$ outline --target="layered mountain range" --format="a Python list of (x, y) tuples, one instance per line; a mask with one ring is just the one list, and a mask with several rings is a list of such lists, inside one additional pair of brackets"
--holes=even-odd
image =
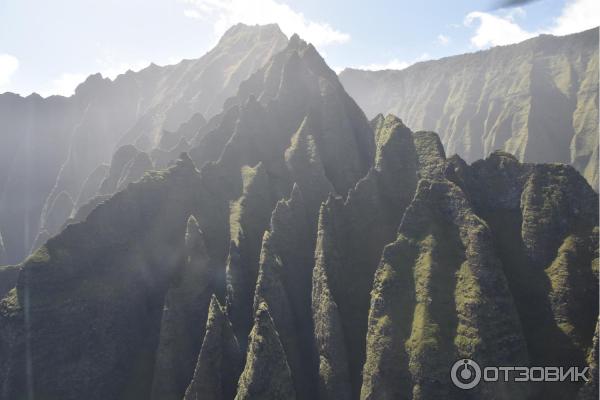
[(465, 399), (592, 399), (598, 393), (598, 381), (557, 383), (483, 383), (467, 393), (452, 385), (449, 372), (454, 361), (468, 357), (484, 365), (524, 365), (589, 366), (598, 371), (598, 195), (575, 168), (569, 165), (523, 163), (510, 153), (499, 151), (470, 164), (457, 155), (447, 157), (441, 139), (432, 131), (411, 131), (398, 116), (377, 114), (370, 122), (313, 46), (294, 35), (224, 101), (223, 110), (205, 122), (194, 116), (172, 132), (181, 144), (167, 150), (145, 152), (137, 146), (124, 146), (114, 153), (110, 167), (89, 180), (89, 202), (20, 265), (0, 268), (0, 399), (153, 399)]
[(401, 116), (406, 123), (415, 129), (438, 132), (448, 153), (457, 153), (469, 163), (500, 149), (513, 153), (520, 161), (535, 162), (556, 162), (572, 164), (598, 191), (598, 120), (598, 73), (598, 27), (584, 32), (561, 37), (543, 35), (517, 44), (493, 48), (489, 50), (418, 63), (404, 70), (366, 71), (347, 69), (340, 73), (340, 79), (348, 92), (357, 102), (370, 118), (381, 112)]
[(6, 250), (4, 263), (18, 263), (48, 238), (56, 234), (67, 219), (98, 190), (97, 182), (102, 182), (108, 170), (103, 164), (109, 164), (116, 150), (123, 145), (134, 145), (141, 151), (165, 152), (176, 146), (183, 137), (190, 141), (189, 128), (181, 125), (189, 121), (196, 126), (221, 111), (225, 100), (235, 94), (239, 85), (285, 46), (287, 38), (276, 25), (246, 26), (241, 24), (230, 28), (213, 50), (198, 59), (182, 61), (178, 64), (162, 67), (153, 64), (138, 72), (129, 71), (113, 80), (95, 74), (78, 86), (72, 97), (52, 96), (44, 99), (35, 93), (25, 98), (11, 93), (0, 94), (0, 228)]

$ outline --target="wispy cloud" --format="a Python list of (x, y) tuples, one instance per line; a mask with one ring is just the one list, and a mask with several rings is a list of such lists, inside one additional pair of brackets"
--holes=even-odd
[(569, 1), (563, 9), (561, 14), (554, 22), (551, 32), (556, 35), (564, 35), (592, 28), (598, 26), (600, 23), (600, 2), (596, 0), (575, 0), (573, 1)]
[[(397, 58), (390, 59), (389, 61), (381, 63), (374, 63), (363, 65), (361, 65), (350, 67), (356, 69), (373, 71), (386, 70), (401, 70), (406, 68), (418, 62), (427, 60), (431, 57), (428, 53), (424, 53), (412, 61), (401, 60)], [(344, 68), (333, 69), (339, 72)]]
[(17, 58), (9, 54), (0, 54), (0, 91), (3, 91), (6, 86), (10, 83), (12, 77), (19, 67), (19, 62)]
[(312, 43), (316, 46), (323, 46), (344, 43), (350, 40), (350, 35), (334, 28), (327, 23), (310, 20), (304, 14), (293, 9), (289, 6), (274, 0), (258, 0), (254, 1), (242, 0), (183, 0), (189, 7), (183, 12), (186, 17), (200, 19), (212, 23), (217, 36), (221, 36), (230, 26), (236, 23), (257, 24), (278, 23), (281, 29), (288, 35), (295, 33), (299, 34), (302, 38)]
[(521, 27), (517, 21), (517, 17), (524, 17), (525, 13), (522, 8), (516, 8), (507, 13), (501, 15), (478, 11), (471, 12), (464, 18), (464, 25), (468, 27), (476, 26), (475, 32), (471, 39), (471, 43), (478, 48), (484, 48), (489, 46), (504, 45), (519, 42), (543, 33), (558, 35), (565, 35), (588, 29), (597, 26), (600, 22), (600, 2), (596, 0), (569, 0), (564, 7), (559, 15), (550, 26), (534, 31), (529, 31)]
[(437, 37), (437, 43), (443, 46), (445, 46), (449, 44), (451, 40), (450, 37), (447, 36), (443, 34), (439, 34)]
[(357, 66), (356, 69), (369, 70), (373, 71), (380, 70), (385, 70), (394, 69), (399, 70), (404, 69), (411, 65), (409, 61), (399, 60), (398, 58), (394, 58), (384, 63), (374, 63), (363, 65)]

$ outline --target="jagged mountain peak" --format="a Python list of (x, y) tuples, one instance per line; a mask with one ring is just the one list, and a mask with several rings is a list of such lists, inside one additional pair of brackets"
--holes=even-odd
[[(305, 86), (303, 92), (315, 91), (317, 87), (327, 88), (326, 83), (341, 87), (335, 74), (327, 65), (312, 44), (307, 43), (296, 34), (291, 37), (283, 51), (274, 56), (267, 65), (248, 80), (240, 85), (237, 101), (231, 99), (229, 105), (232, 101), (243, 102), (250, 96), (255, 95), (263, 105), (274, 99), (285, 97), (285, 90), (302, 89), (301, 84)], [(324, 78), (324, 82), (315, 81), (314, 77)]]
[(278, 24), (275, 23), (262, 25), (258, 24), (251, 25), (242, 23), (237, 23), (226, 30), (221, 37), (219, 42), (226, 42), (232, 40), (238, 40), (242, 37), (259, 37), (274, 36), (285, 37), (285, 34), (281, 30)]

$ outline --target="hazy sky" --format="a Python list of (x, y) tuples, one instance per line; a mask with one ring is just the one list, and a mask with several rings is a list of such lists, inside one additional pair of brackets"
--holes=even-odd
[(371, 69), (403, 68), (417, 61), (441, 57), (521, 41), (540, 33), (567, 34), (583, 30), (600, 24), (600, 0), (541, 0), (510, 8), (497, 8), (508, 1), (424, 0), (413, 1), (375, 0), (358, 2), (335, 0), (39, 0), (0, 0), (0, 92), (9, 91), (27, 95), (34, 91), (44, 95), (57, 94), (70, 95), (78, 83), (91, 73), (99, 72), (112, 78), (128, 69), (138, 70), (153, 62), (160, 65), (174, 63), (184, 58), (197, 58), (213, 47), (219, 36), (231, 25), (238, 22), (251, 24), (277, 22), (286, 34), (296, 33), (316, 45), (331, 67), (337, 69), (349, 66)]

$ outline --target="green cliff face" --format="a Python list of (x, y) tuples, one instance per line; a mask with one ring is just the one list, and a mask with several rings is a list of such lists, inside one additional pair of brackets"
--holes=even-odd
[(249, 336), (249, 344), (245, 368), (241, 374), (235, 399), (240, 400), (248, 399), (265, 400), (292, 400), (296, 398), (292, 381), (290, 369), (287, 362), (285, 353), (265, 302), (258, 306), (253, 328)]
[(184, 400), (225, 400), (233, 398), (237, 390), (237, 381), (242, 369), (242, 354), (230, 322), (217, 298), (213, 294), (208, 311), (208, 319), (206, 323), (206, 331), (192, 379), (185, 393)]
[[(448, 368), (458, 358), (468, 358), (505, 365), (522, 365), (528, 362), (525, 343), (516, 311), (501, 264), (494, 253), (491, 234), (484, 221), (475, 215), (460, 188), (448, 181), (421, 180), (414, 199), (405, 214), (399, 229), (397, 240), (386, 247), (376, 275), (371, 301), (367, 339), (367, 359), (363, 373), (362, 398), (461, 398), (462, 393), (450, 383)], [(494, 392), (498, 398), (526, 398), (526, 385), (513, 387), (482, 387), (477, 395), (487, 398)]]
[(243, 183), (243, 194), (239, 199), (231, 203), (229, 224), (230, 228), (231, 248), (226, 269), (227, 289), (227, 308), (237, 335), (240, 339), (242, 348), (246, 347), (246, 338), (252, 326), (252, 302), (258, 274), (259, 266), (260, 245), (264, 232), (268, 225), (273, 205), (269, 193), (269, 181), (264, 167), (260, 162), (255, 168), (243, 167), (242, 173)]
[[(347, 355), (352, 391), (356, 395), (360, 390), (360, 375), (365, 356), (364, 338), (366, 334), (369, 299), (373, 276), (384, 245), (392, 240), (405, 208), (412, 198), (417, 178), (417, 158), (411, 132), (396, 117), (389, 115), (384, 121), (379, 131), (374, 133), (377, 139), (374, 166), (363, 179), (359, 180), (354, 188), (349, 191), (346, 200), (330, 197), (321, 209), (318, 239), (316, 253), (323, 264), (323, 271), (326, 275), (330, 293), (338, 308), (345, 340), (336, 345), (344, 346)], [(313, 304), (323, 301), (313, 291)]]
[[(485, 160), (479, 161), (468, 167), (456, 157), (450, 161), (451, 178), (460, 185), (469, 196), (474, 209), (488, 224), (494, 235), (494, 241), (520, 317), (532, 365), (584, 365), (586, 356), (591, 346), (595, 320), (598, 313), (597, 295), (598, 209), (589, 205), (598, 203), (598, 196), (571, 166), (552, 164), (548, 165), (522, 164), (509, 154), (497, 152)], [(563, 398), (571, 395), (576, 388), (565, 386), (559, 388), (545, 387), (538, 388), (545, 398)]]
[(364, 71), (348, 69), (340, 73), (340, 79), (346, 89), (370, 118), (380, 112), (396, 114), (414, 129), (438, 132), (448, 154), (456, 153), (469, 162), (485, 157), (495, 150), (502, 149), (516, 155), (519, 160), (531, 162), (558, 162), (571, 164), (598, 190), (598, 28), (562, 37), (544, 35), (518, 44), (493, 48), (489, 50), (418, 63), (401, 71)]
[(311, 286), (314, 245), (305, 201), (298, 185), (295, 184), (289, 199), (279, 201), (273, 211), (270, 227), (263, 237), (260, 261), (260, 268), (254, 298), (254, 310), (256, 311), (261, 303), (266, 303), (286, 354), (297, 396), (306, 399), (314, 398), (317, 394), (316, 354), (314, 346), (311, 311)]
[(207, 254), (202, 232), (199, 227), (196, 219), (191, 215), (188, 220), (186, 229), (184, 258), (181, 269), (175, 272), (173, 279), (165, 296), (164, 306), (161, 320), (159, 341), (156, 356), (152, 386), (151, 399), (163, 400), (174, 399), (181, 400), (192, 377), (192, 373), (197, 360), (201, 345), (200, 338), (204, 337), (204, 329), (207, 319), (208, 308), (214, 288), (215, 271), (211, 271), (211, 265)]
[[(237, 94), (191, 138), (181, 134), (190, 151), (172, 163), (170, 151), (160, 156), (169, 169), (145, 171), (159, 159), (131, 147), (121, 147), (109, 167), (89, 178), (89, 188), (106, 186), (107, 194), (91, 198), (56, 236), (46, 241), (21, 266), (0, 268), (0, 400), (29, 399), (216, 399), (411, 399), (465, 398), (449, 381), (449, 369), (458, 358), (470, 357), (484, 365), (588, 365), (597, 370), (598, 272), (598, 197), (580, 173), (568, 165), (522, 163), (510, 153), (498, 152), (470, 165), (456, 155), (447, 160), (441, 139), (431, 131), (412, 132), (398, 117), (380, 115), (369, 122), (312, 46), (293, 36), (287, 46), (241, 85)], [(474, 399), (536, 399), (589, 398), (598, 380), (585, 384), (482, 384), (468, 395)], [(127, 177), (143, 173), (142, 177), (112, 194)]]

